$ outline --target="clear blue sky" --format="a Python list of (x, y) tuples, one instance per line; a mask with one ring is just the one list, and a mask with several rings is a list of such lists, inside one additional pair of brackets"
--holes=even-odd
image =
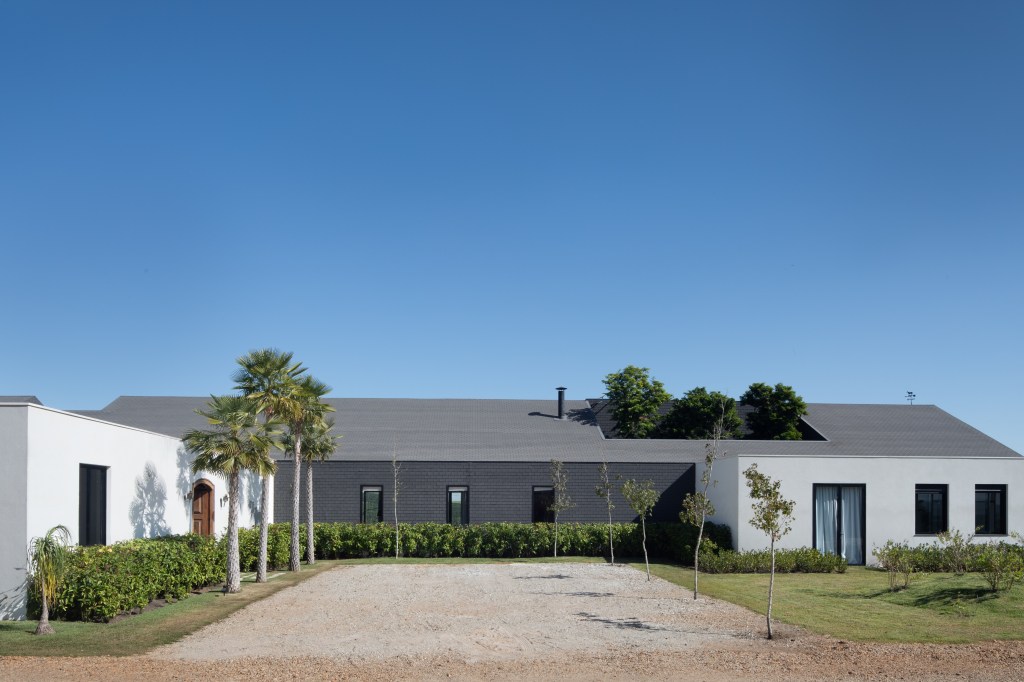
[(99, 408), (121, 394), (196, 395), (227, 391), (235, 357), (264, 345), (291, 350), (340, 396), (553, 398), (559, 384), (575, 399), (599, 395), (604, 375), (631, 363), (646, 366), (677, 395), (699, 384), (738, 395), (753, 381), (791, 383), (808, 401), (902, 403), (908, 390), (1024, 452), (1022, 347), (1024, 172), (1024, 3), (1016, 2), (350, 2), (24, 2), (0, 3), (0, 221), (3, 261), (2, 394), (31, 393), (57, 408)]

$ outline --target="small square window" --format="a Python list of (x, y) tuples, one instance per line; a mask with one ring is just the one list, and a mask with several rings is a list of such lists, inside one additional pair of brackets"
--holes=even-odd
[(915, 534), (922, 535), (934, 535), (948, 530), (948, 484), (917, 484), (915, 490)]
[(382, 499), (382, 486), (361, 486), (361, 495), (360, 523), (377, 523), (382, 522), (383, 518)]
[(977, 534), (990, 535), (1005, 535), (1007, 531), (1006, 512), (1007, 507), (1006, 502), (1007, 486), (1002, 484), (975, 485), (975, 526), (979, 528)]
[(447, 520), (448, 524), (464, 525), (469, 523), (469, 494), (468, 487), (464, 486), (449, 486), (447, 490)]

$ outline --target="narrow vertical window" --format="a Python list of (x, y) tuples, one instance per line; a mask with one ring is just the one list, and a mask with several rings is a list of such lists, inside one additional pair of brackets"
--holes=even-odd
[(535, 523), (545, 522), (550, 523), (554, 521), (554, 515), (550, 508), (554, 501), (554, 492), (552, 486), (534, 486), (532, 490), (532, 521)]
[(80, 464), (79, 516), (79, 544), (83, 546), (90, 545), (106, 545), (107, 471), (108, 467)]
[(382, 486), (361, 486), (361, 500), (360, 523), (377, 523), (382, 522), (383, 518), (382, 499)]
[(922, 535), (934, 535), (948, 530), (948, 485), (942, 484), (918, 484), (915, 488), (915, 534)]
[(975, 526), (979, 528), (978, 534), (989, 535), (1005, 535), (1007, 531), (1006, 502), (1007, 486), (1002, 484), (975, 485)]
[(462, 486), (449, 486), (447, 490), (447, 522), (451, 524), (462, 525), (469, 523), (469, 494), (468, 487)]

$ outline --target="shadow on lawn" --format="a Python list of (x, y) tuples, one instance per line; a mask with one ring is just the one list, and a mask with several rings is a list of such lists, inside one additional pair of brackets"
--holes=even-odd
[(921, 595), (911, 601), (911, 605), (921, 607), (950, 606), (967, 601), (982, 602), (996, 598), (996, 593), (986, 588), (947, 588), (945, 589), (929, 591), (927, 594)]

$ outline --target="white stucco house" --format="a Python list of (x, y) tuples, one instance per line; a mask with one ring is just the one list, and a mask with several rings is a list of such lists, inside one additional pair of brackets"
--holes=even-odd
[[(684, 495), (693, 491), (704, 467), (705, 441), (618, 439), (606, 400), (565, 400), (562, 387), (556, 400), (481, 400), (331, 399), (342, 447), (333, 460), (317, 465), (316, 521), (370, 522), (390, 517), (391, 456), (398, 448), (403, 465), (402, 520), (457, 523), (546, 521), (551, 493), (549, 461), (564, 461), (576, 507), (559, 517), (564, 521), (604, 521), (607, 511), (594, 493), (598, 463), (608, 462), (614, 475), (653, 480), (662, 497), (653, 514), (654, 521), (676, 521)], [(800, 426), (804, 441), (731, 440), (720, 443), (726, 456), (713, 465), (715, 521), (730, 526), (736, 550), (767, 548), (769, 539), (749, 525), (751, 504), (742, 472), (751, 464), (780, 482), (783, 494), (796, 502), (795, 520), (781, 547), (811, 547), (844, 556), (852, 564), (873, 564), (872, 549), (890, 540), (931, 543), (942, 530), (979, 531), (977, 541), (1009, 538), (1011, 532), (1024, 532), (1024, 457), (933, 405), (850, 405), (810, 403)], [(122, 396), (101, 410), (69, 412), (43, 406), (33, 397), (0, 397), (0, 618), (24, 617), (25, 550), (29, 539), (60, 523), (68, 527), (79, 544), (107, 543), (170, 533), (223, 533), (227, 522), (226, 485), (221, 476), (190, 473), (191, 460), (178, 438), (188, 429), (206, 425), (194, 411), (207, 403), (204, 397)], [(291, 461), (280, 460), (270, 519), (286, 522), (291, 495)], [(254, 526), (259, 520), (259, 479), (253, 476), (242, 481), (242, 526)], [(634, 519), (626, 504), (619, 503), (614, 513), (617, 522)]]
[[(191, 459), (176, 437), (43, 406), (32, 396), (0, 398), (0, 559), (0, 619), (24, 618), (27, 545), (32, 538), (59, 524), (68, 528), (76, 544), (106, 544), (131, 539), (194, 531), (205, 534), (224, 533), (227, 525), (226, 480), (215, 473), (191, 474)], [(258, 521), (259, 480), (246, 480), (243, 486), (242, 525), (252, 525)]]

